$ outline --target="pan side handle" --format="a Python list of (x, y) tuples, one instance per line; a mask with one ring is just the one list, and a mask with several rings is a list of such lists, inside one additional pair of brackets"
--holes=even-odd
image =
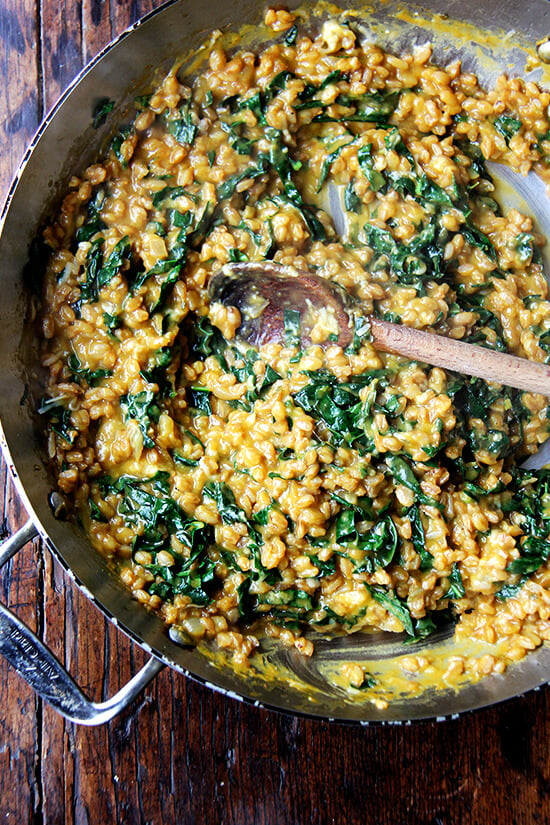
[[(126, 685), (107, 701), (99, 703), (92, 702), (84, 694), (54, 655), (10, 610), (0, 603), (0, 652), (39, 696), (70, 721), (89, 726), (102, 724), (110, 720), (127, 707), (165, 665), (153, 655), (146, 664)], [(8, 561), (20, 548), (37, 535), (37, 530), (30, 520), (16, 533), (0, 546), (0, 566)]]

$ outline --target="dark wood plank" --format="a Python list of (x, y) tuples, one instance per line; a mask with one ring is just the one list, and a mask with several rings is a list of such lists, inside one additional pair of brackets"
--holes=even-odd
[(114, 37), (127, 27), (143, 17), (162, 3), (151, 0), (131, 0), (131, 2), (120, 2), (120, 0), (111, 0), (110, 5), (110, 16), (112, 31), (112, 36)]
[(3, 201), (12, 177), (28, 143), (38, 124), (41, 116), (41, 94), (39, 86), (39, 72), (37, 58), (38, 44), (34, 0), (9, 0), (0, 4), (0, 75), (3, 81), (0, 85), (0, 140), (2, 161), (0, 165), (0, 190)]
[(70, 0), (43, 0), (40, 4), (40, 38), (42, 93), (46, 112), (50, 110), (61, 94), (84, 65), (84, 56), (82, 46), (81, 13), (81, 4)]
[(162, 4), (156, 0), (130, 0), (130, 2), (120, 2), (120, 0), (82, 0), (81, 15), (83, 37), (82, 50), (85, 63), (91, 59), (112, 40), (119, 36), (123, 31), (145, 15)]
[(364, 823), (366, 806), (374, 820), (384, 823), (466, 825), (482, 823), (546, 823), (550, 816), (547, 794), (547, 691), (447, 723), (431, 722), (408, 727), (362, 729), (282, 716), (228, 701), (167, 671), (134, 709), (108, 727), (110, 768), (94, 778), (89, 768), (97, 758), (105, 759), (104, 730), (74, 730), (75, 762), (79, 760), (81, 775), (72, 797), (81, 801), (73, 819), (59, 821), (84, 822), (82, 810), (110, 811), (106, 801), (115, 797), (117, 816), (129, 823), (156, 822), (162, 811), (162, 823), (187, 823), (257, 825), (277, 822)]
[[(118, 796), (117, 764), (121, 758), (135, 771), (136, 757), (127, 747), (117, 749), (109, 739), (107, 727), (89, 730), (66, 723), (46, 706), (43, 711), (40, 783), (42, 788), (44, 822), (88, 822), (91, 809), (97, 822), (115, 821), (119, 800), (124, 809), (129, 804)], [(97, 701), (116, 691), (135, 671), (133, 664), (134, 654), (131, 643), (105, 622), (98, 610), (83, 597), (59, 566), (47, 558), (45, 566), (44, 635), (46, 641), (89, 695)], [(136, 18), (135, 4), (117, 4), (117, 14), (109, 2), (58, 3), (44, 0), (41, 10), (44, 77), (44, 97), (49, 108), (84, 64)], [(110, 781), (106, 781), (105, 771), (98, 771), (98, 764), (108, 764), (109, 758), (114, 765)], [(137, 652), (138, 667), (145, 661), (144, 654)], [(129, 786), (136, 787), (135, 779)]]
[[(41, 98), (38, 81), (37, 36), (34, 3), (30, 0), (9, 0), (0, 7), (0, 75), (3, 81), (0, 85), (0, 199), (3, 203), (13, 175), (29, 141), (38, 124), (41, 113)], [(40, 804), (40, 787), (36, 780), (39, 769), (38, 745), (40, 734), (39, 704), (33, 693), (4, 661), (0, 661), (0, 705), (2, 709), (0, 747), (0, 822), (32, 823)], [(0, 574), (0, 599), (35, 629), (39, 623), (40, 559), (36, 544), (29, 546), (6, 566)], [(0, 525), (3, 538), (14, 531), (27, 520), (3, 463), (0, 468)]]
[(86, 64), (91, 59), (106, 45), (110, 42), (114, 35), (113, 34), (111, 24), (111, 0), (82, 0), (81, 10), (82, 22), (82, 51)]
[[(15, 673), (5, 660), (0, 660), (0, 705), (2, 709), (0, 747), (0, 816), (1, 822), (31, 823), (36, 812), (40, 806), (40, 785), (36, 781), (40, 769), (38, 749), (40, 738), (40, 724), (39, 703), (33, 691)], [(39, 609), (41, 580), (40, 571), (41, 558), (36, 541), (5, 565), (1, 573), (1, 600), (35, 631), (40, 620)], [(27, 518), (3, 466), (0, 475), (0, 488), (2, 495), (0, 506), (0, 517), (3, 535), (9, 535), (25, 523)]]

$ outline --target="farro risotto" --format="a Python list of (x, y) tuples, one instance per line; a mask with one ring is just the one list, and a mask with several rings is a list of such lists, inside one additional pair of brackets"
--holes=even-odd
[[(227, 262), (271, 261), (314, 273), (340, 285), (373, 316), (540, 361), (550, 359), (550, 311), (541, 255), (543, 240), (527, 215), (501, 209), (486, 160), (503, 163), (524, 174), (531, 168), (550, 181), (550, 95), (531, 82), (503, 77), (488, 92), (458, 63), (434, 66), (429, 45), (399, 56), (359, 41), (352, 27), (335, 19), (326, 21), (315, 38), (300, 31), (300, 21), (288, 12), (269, 10), (272, 39), (256, 50), (225, 53), (215, 35), (202, 70), (187, 78), (172, 70), (152, 95), (138, 98), (133, 124), (114, 136), (106, 157), (72, 180), (57, 218), (42, 234), (48, 257), (41, 304), (42, 361), (48, 382), (39, 410), (59, 493), (97, 551), (108, 558), (134, 596), (189, 643), (204, 641), (231, 652), (235, 663), (245, 664), (262, 637), (273, 637), (309, 656), (315, 651), (310, 632), (392, 631), (413, 642), (454, 621), (456, 639), (476, 639), (485, 646), (481, 656), (450, 656), (443, 678), (450, 685), (465, 675), (499, 672), (550, 637), (550, 471), (521, 468), (549, 436), (548, 399), (376, 351), (370, 341), (368, 323), (356, 323), (343, 350), (328, 313), (320, 314), (304, 346), (298, 307), (284, 313), (284, 342), (248, 346), (239, 338), (240, 312), (210, 300), (209, 282)], [(374, 682), (364, 667), (348, 665), (349, 684), (369, 689)], [(404, 666), (413, 672), (431, 667), (429, 655), (415, 655), (412, 645)], [(335, 196), (345, 216), (344, 230), (333, 217)], [(97, 112), (98, 122), (114, 104), (106, 100)]]

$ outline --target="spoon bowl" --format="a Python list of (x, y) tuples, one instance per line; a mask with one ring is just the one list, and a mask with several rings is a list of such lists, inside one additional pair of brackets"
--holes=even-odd
[(379, 350), (396, 354), (413, 360), (522, 390), (550, 396), (550, 366), (433, 333), (381, 320), (370, 315), (340, 286), (312, 273), (268, 261), (227, 264), (210, 281), (211, 300), (238, 309), (242, 320), (235, 334), (245, 344), (256, 347), (269, 343), (289, 344), (288, 322), (298, 320), (298, 338), (302, 348), (316, 342), (324, 346), (336, 344), (344, 349), (352, 342), (354, 328), (369, 325), (372, 344)]

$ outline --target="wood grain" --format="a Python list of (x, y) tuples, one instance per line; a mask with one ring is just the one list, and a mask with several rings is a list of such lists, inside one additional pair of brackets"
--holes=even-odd
[[(38, 40), (34, 4), (29, 0), (9, 0), (0, 6), (0, 75), (3, 81), (0, 85), (0, 197), (4, 200), (13, 174), (38, 123), (41, 113), (41, 97), (36, 56)], [(33, 693), (13, 672), (6, 662), (0, 660), (0, 706), (1, 710), (0, 767), (0, 822), (31, 822), (40, 807), (39, 759), (37, 745), (39, 741), (41, 721), (39, 703)], [(9, 562), (1, 577), (1, 599), (16, 611), (19, 616), (36, 630), (40, 622), (41, 559), (36, 546), (32, 544), (25, 552)], [(0, 470), (0, 522), (2, 535), (10, 534), (25, 523), (26, 519), (2, 462)]]
[[(350, 825), (535, 825), (550, 822), (550, 767), (547, 755), (550, 730), (549, 690), (545, 689), (491, 709), (443, 723), (429, 722), (411, 726), (366, 728), (329, 724), (272, 713), (227, 699), (166, 669), (129, 710), (106, 726), (93, 730), (66, 723), (33, 695), (4, 662), (0, 660), (0, 822), (21, 825), (159, 825), (327, 825), (331, 823)], [(44, 0), (38, 5), (12, 0), (0, 10), (0, 55), (4, 83), (0, 92), (0, 120), (4, 133), (0, 146), (0, 181), (4, 190), (45, 105), (49, 106), (82, 62), (139, 15), (160, 3), (100, 2), (56, 3)], [(101, 699), (113, 692), (145, 661), (144, 654), (107, 623), (62, 570), (35, 542), (26, 547), (1, 573), (1, 597), (41, 635), (93, 698)], [(26, 520), (2, 465), (0, 472), (0, 523), (11, 531)], [(7, 132), (8, 110), (14, 127)]]
[(411, 359), (467, 375), (479, 377), (488, 381), (543, 395), (550, 396), (550, 369), (548, 365), (471, 344), (444, 336), (392, 323), (374, 318), (369, 318), (374, 346), (382, 351), (399, 354)]
[(44, 113), (49, 111), (67, 86), (83, 66), (83, 57), (81, 47), (81, 27), (80, 4), (69, 0), (40, 0), (40, 49), (39, 53)]
[(42, 104), (37, 57), (38, 37), (34, 4), (32, 0), (4, 0), (0, 6), (0, 75), (3, 81), (0, 85), (1, 162), (0, 167), (0, 189), (3, 201), (13, 174), (25, 149), (37, 126), (42, 114)]
[[(40, 805), (40, 787), (36, 780), (40, 770), (37, 749), (40, 733), (40, 713), (39, 702), (31, 689), (18, 678), (5, 661), (0, 660), (0, 699), (2, 735), (0, 741), (0, 786), (3, 790), (0, 800), (0, 821), (19, 822), (21, 809), (26, 815), (22, 822), (30, 821)], [(40, 625), (40, 590), (41, 586), (40, 567), (41, 559), (35, 542), (27, 548), (26, 554), (20, 554), (8, 563), (2, 575), (1, 598), (35, 631)], [(26, 515), (19, 504), (17, 495), (3, 465), (0, 474), (0, 488), (2, 492), (2, 531), (4, 535), (12, 533), (26, 522)]]

